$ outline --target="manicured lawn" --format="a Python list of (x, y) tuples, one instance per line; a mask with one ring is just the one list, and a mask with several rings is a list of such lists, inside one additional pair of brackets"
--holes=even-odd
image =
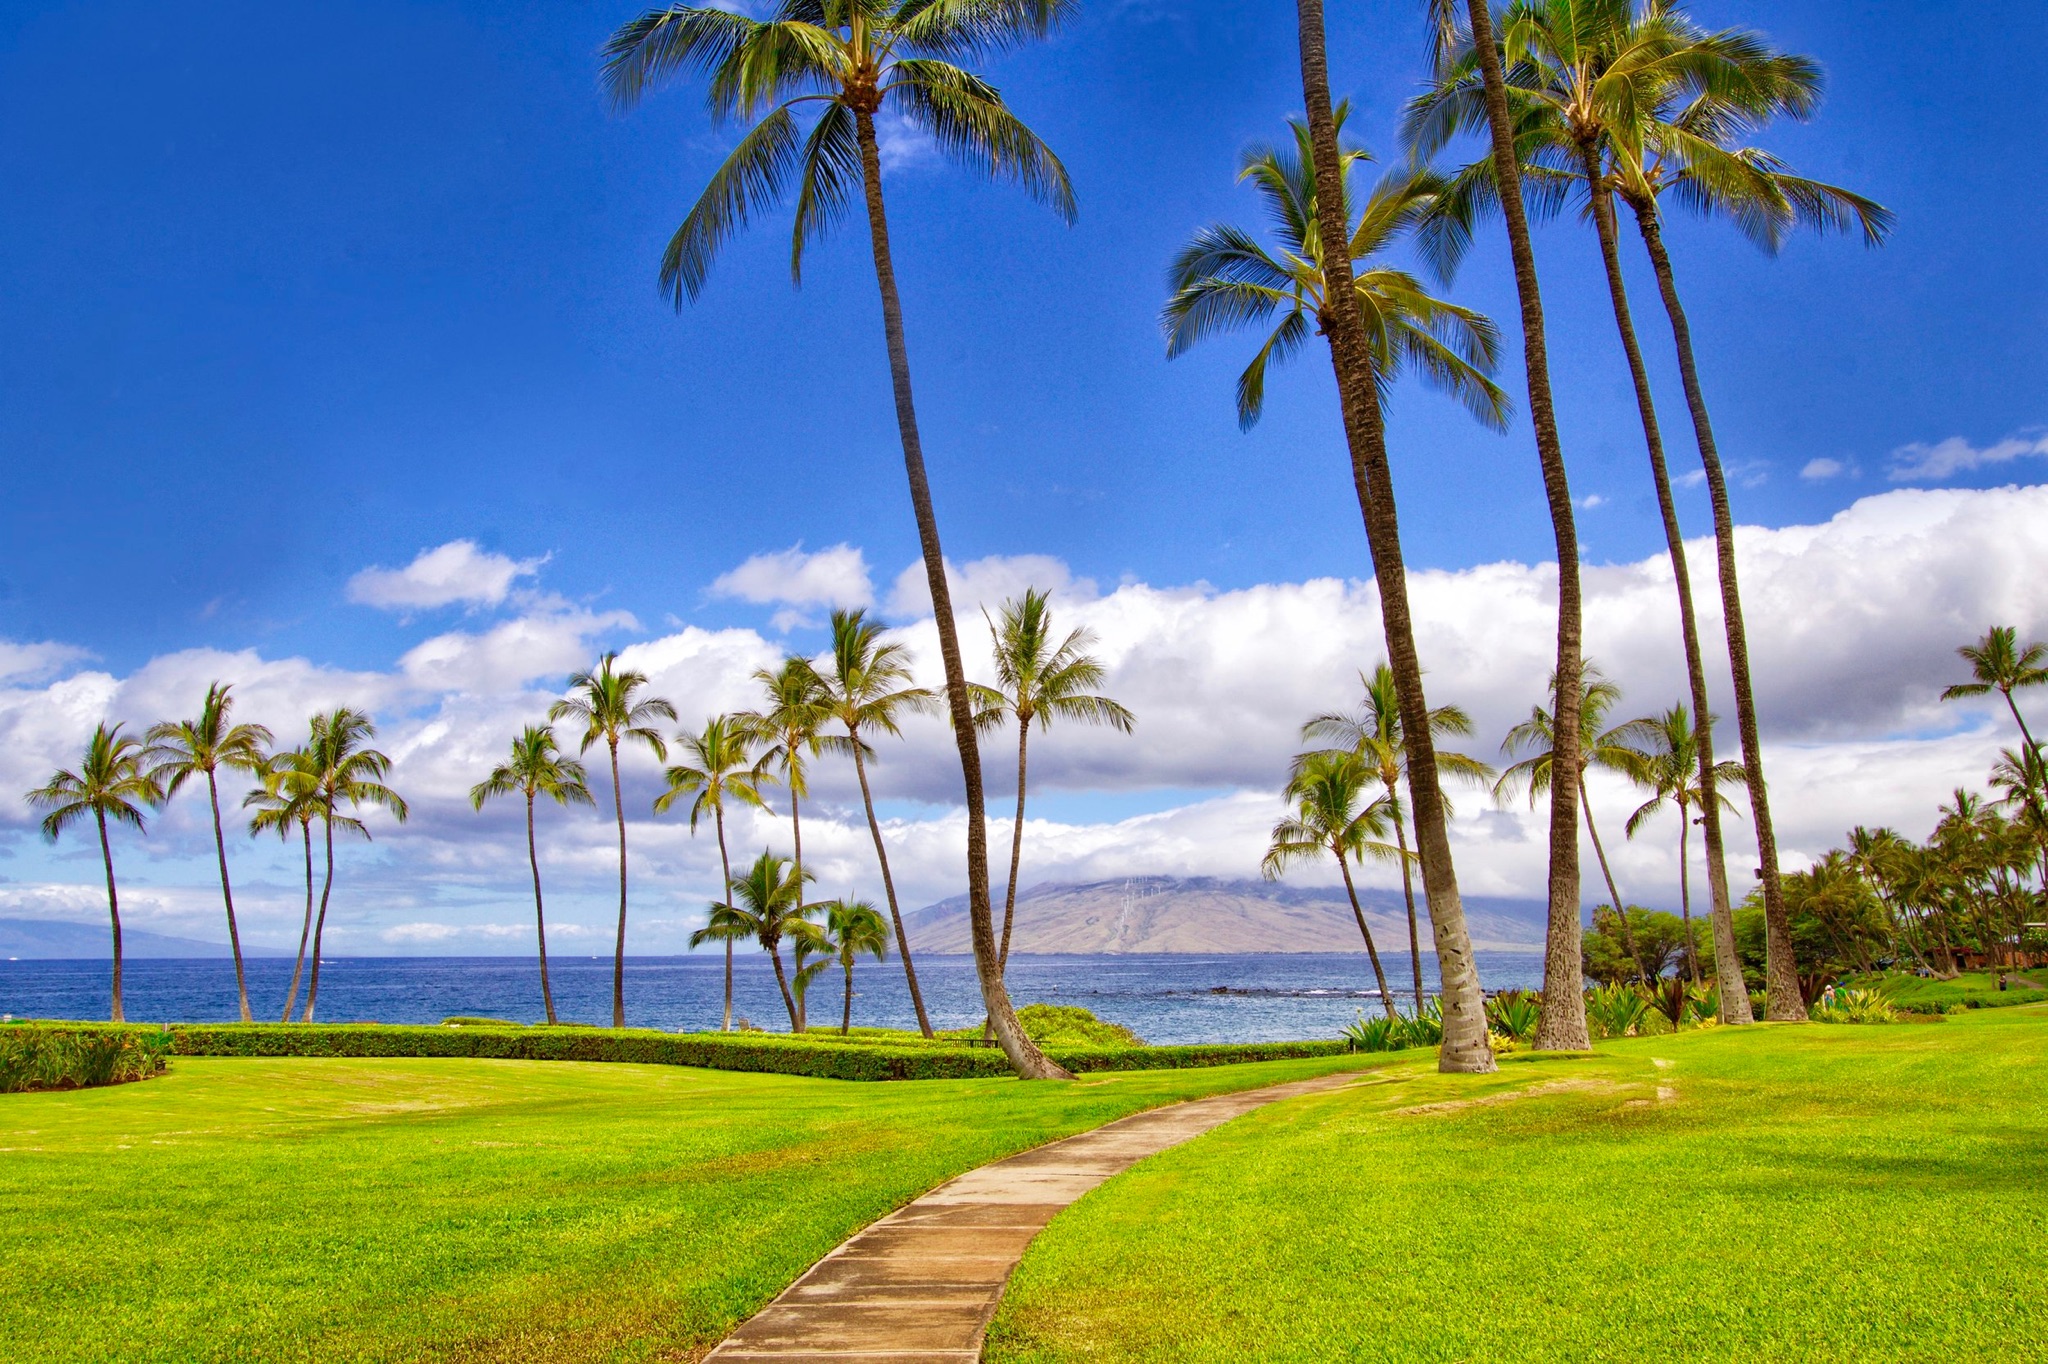
[(2048, 1328), (2048, 1009), (1981, 1011), (1926, 1025), (1732, 1028), (1601, 1044), (1595, 1059), (1508, 1063), (1493, 1080), (1448, 1080), (1410, 1059), (1347, 1091), (1280, 1104), (1146, 1162), (1063, 1213), (1025, 1256), (993, 1330), (987, 1358), (1007, 1364), (1062, 1360), (1923, 1360), (2043, 1358)]
[(0, 1097), (0, 1360), (615, 1360), (692, 1358), (852, 1231), (962, 1169), (1160, 1102), (1360, 1066), (1363, 1056), (1091, 1077), (1070, 1086), (979, 1080), (862, 1084), (657, 1066), (450, 1059), (179, 1059), (165, 1078), (100, 1090)]

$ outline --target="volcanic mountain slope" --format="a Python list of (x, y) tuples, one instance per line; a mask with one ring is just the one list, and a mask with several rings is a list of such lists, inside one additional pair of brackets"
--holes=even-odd
[[(1364, 952), (1364, 946), (1342, 887), (1295, 887), (1261, 881), (1153, 876), (1078, 884), (1045, 882), (1019, 894), (1011, 951), (1021, 953), (1135, 954), (1144, 953), (1217, 954), (1293, 952)], [(1541, 950), (1545, 909), (1541, 901), (1468, 896), (1465, 906), (1474, 946), (1482, 950)], [(972, 952), (964, 893), (905, 915), (914, 949), (943, 954)], [(1408, 938), (1401, 892), (1361, 888), (1360, 901), (1381, 953), (1405, 952)], [(1431, 950), (1426, 916), (1420, 926), (1424, 950)], [(1000, 932), (1001, 903), (993, 907)]]

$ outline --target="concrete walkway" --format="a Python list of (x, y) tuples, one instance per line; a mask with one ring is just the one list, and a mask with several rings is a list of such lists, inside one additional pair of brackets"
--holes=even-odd
[(1062, 1208), (1143, 1158), (1206, 1133), (1224, 1122), (1277, 1100), (1339, 1087), (1360, 1077), (1343, 1073), (1196, 1100), (1147, 1111), (967, 1172), (866, 1228), (830, 1254), (712, 1351), (709, 1361), (780, 1361), (784, 1364), (958, 1364), (976, 1359), (1008, 1278), (1032, 1239)]

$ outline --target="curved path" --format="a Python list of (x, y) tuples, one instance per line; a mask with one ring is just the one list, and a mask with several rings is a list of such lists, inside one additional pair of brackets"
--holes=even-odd
[(1267, 1103), (1350, 1084), (1361, 1074), (1349, 1071), (1151, 1109), (969, 1171), (866, 1228), (837, 1248), (713, 1350), (708, 1361), (780, 1361), (785, 1364), (959, 1364), (979, 1358), (983, 1336), (1010, 1274), (1031, 1241), (1053, 1216), (1090, 1190), (1149, 1155), (1180, 1144)]

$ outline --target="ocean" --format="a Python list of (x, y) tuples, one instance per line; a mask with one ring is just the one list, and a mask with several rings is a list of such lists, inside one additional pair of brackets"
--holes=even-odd
[[(1013, 1001), (1081, 1005), (1157, 1044), (1332, 1038), (1360, 1014), (1381, 1010), (1368, 961), (1360, 954), (1176, 955), (1012, 956), (1007, 975)], [(544, 1019), (537, 965), (531, 957), (381, 957), (323, 959), (318, 1018), (330, 1022), (437, 1023), (447, 1016), (474, 1015), (531, 1023)], [(722, 1009), (723, 957), (628, 957), (625, 976), (627, 1022), (632, 1026), (688, 1031), (717, 1029)], [(237, 1017), (232, 960), (143, 958), (124, 963), (124, 1004), (131, 1022), (231, 1021)], [(104, 959), (0, 961), (0, 1012), (16, 1018), (105, 1019), (110, 1009), (109, 962)], [(927, 1008), (937, 1028), (972, 1026), (983, 1016), (971, 957), (933, 955), (915, 961)], [(611, 957), (556, 956), (549, 963), (557, 1015), (563, 1022), (610, 1023)], [(915, 1021), (901, 967), (895, 960), (859, 962), (854, 975), (854, 1024), (913, 1029)], [(788, 1020), (766, 955), (746, 949), (735, 957), (735, 1012), (761, 1028), (787, 1030)], [(287, 958), (247, 959), (251, 1007), (259, 1020), (275, 1021), (283, 1008), (294, 963)], [(1477, 963), (1487, 990), (1540, 986), (1543, 958), (1535, 953), (1478, 952)], [(839, 1022), (844, 978), (835, 966), (812, 987), (808, 1021), (814, 1026)], [(1406, 956), (1384, 957), (1397, 1003), (1411, 971)], [(1434, 957), (1424, 956), (1425, 989), (1435, 989)]]

